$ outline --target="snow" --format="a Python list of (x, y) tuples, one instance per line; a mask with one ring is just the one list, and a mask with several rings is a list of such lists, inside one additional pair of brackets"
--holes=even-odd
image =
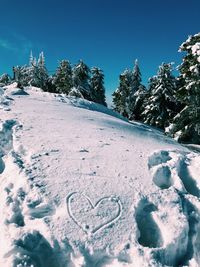
[(192, 49), (192, 54), (196, 56), (197, 56), (197, 60), (200, 64), (200, 42), (198, 42), (194, 45), (193, 45), (191, 49)]
[(200, 170), (199, 166), (200, 158), (198, 150), (183, 146), (170, 139), (154, 128), (135, 122), (130, 123), (123, 119), (116, 113), (100, 105), (81, 99), (43, 92), (38, 88), (26, 88), (23, 96), (15, 84), (0, 90), (1, 101), (0, 108), (1, 117), (0, 138), (0, 204), (0, 229), (1, 233), (0, 248), (0, 267), (20, 267), (24, 266), (41, 267), (92, 267), (129, 266), (133, 267), (186, 266), (194, 267), (200, 265), (200, 244), (199, 240), (200, 226)]
[[(193, 55), (197, 57), (197, 62), (199, 62), (200, 64), (200, 42), (196, 42), (196, 43), (192, 45), (189, 43), (191, 43), (193, 38), (197, 38), (198, 39), (200, 35), (200, 33), (197, 33), (199, 34), (195, 34), (194, 36), (189, 36), (187, 40), (180, 46), (180, 50), (178, 51), (184, 50), (184, 47), (188, 48), (186, 49), (191, 49)], [(197, 72), (198, 74), (198, 71)]]

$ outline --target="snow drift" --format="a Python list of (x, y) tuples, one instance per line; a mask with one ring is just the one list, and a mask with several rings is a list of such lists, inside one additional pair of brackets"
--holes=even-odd
[(36, 88), (26, 88), (23, 94), (15, 85), (0, 90), (0, 111), (1, 117), (0, 140), (0, 203), (0, 228), (1, 232), (0, 247), (0, 266), (6, 267), (15, 266), (49, 267), (80, 266), (92, 267), (109, 266), (155, 267), (162, 266), (200, 266), (200, 182), (199, 153), (182, 146), (155, 129), (136, 122), (130, 123), (121, 119), (119, 115), (99, 105), (83, 100), (45, 93)]

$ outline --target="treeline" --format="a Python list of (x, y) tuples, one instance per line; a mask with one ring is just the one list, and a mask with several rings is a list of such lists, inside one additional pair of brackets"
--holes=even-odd
[[(165, 131), (165, 133), (181, 142), (188, 142), (200, 144), (200, 33), (188, 38), (180, 47), (180, 52), (184, 52), (182, 64), (178, 67), (179, 73), (178, 77), (173, 76), (173, 67), (171, 63), (164, 63), (159, 67), (156, 75), (150, 78), (147, 88), (142, 83), (141, 74), (137, 59), (133, 70), (126, 69), (119, 77), (119, 86), (113, 94), (113, 100), (114, 110), (131, 120), (138, 120), (150, 125), (155, 126)], [(38, 60), (31, 53), (30, 57), (29, 64), (24, 66), (17, 66), (13, 68), (13, 79), (7, 74), (3, 74), (0, 78), (0, 84), (6, 85), (14, 81), (17, 81), (19, 87), (32, 86), (40, 87), (45, 91), (56, 93), (63, 93), (67, 95), (84, 98), (106, 106), (104, 80), (104, 75), (102, 70), (96, 67), (90, 69), (81, 59), (76, 65), (72, 66), (68, 60), (62, 60), (54, 74), (50, 76), (45, 65), (44, 53), (40, 53)]]
[(184, 52), (182, 64), (178, 67), (179, 73), (178, 78), (173, 75), (172, 63), (163, 63), (158, 69), (157, 75), (150, 78), (147, 89), (142, 83), (140, 70), (137, 60), (135, 64), (133, 71), (129, 70), (125, 70), (119, 77), (119, 85), (117, 89), (113, 94), (113, 99), (114, 109), (124, 116), (132, 120), (138, 120), (164, 130), (166, 134), (170, 135), (180, 142), (193, 143), (200, 144), (200, 33), (188, 38), (180, 47), (180, 52)]
[(87, 99), (106, 106), (105, 90), (104, 83), (104, 76), (103, 72), (100, 68), (94, 67), (91, 69), (81, 60), (73, 67), (68, 60), (62, 60), (59, 64), (55, 73), (50, 76), (46, 67), (45, 62), (45, 58), (43, 52), (41, 52), (37, 60), (31, 53), (30, 57), (29, 64), (24, 66), (17, 66), (13, 67), (13, 79), (7, 74), (3, 74), (0, 78), (0, 83), (5, 85), (10, 83), (14, 81), (18, 83), (18, 87), (35, 86), (41, 88), (45, 91), (56, 93), (62, 93), (70, 96), (74, 96)]

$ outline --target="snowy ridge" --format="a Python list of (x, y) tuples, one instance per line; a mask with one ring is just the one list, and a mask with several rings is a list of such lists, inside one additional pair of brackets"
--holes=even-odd
[(113, 111), (109, 109), (104, 106), (94, 102), (83, 99), (78, 99), (75, 97), (67, 97), (64, 95), (55, 94), (55, 95), (59, 100), (60, 101), (66, 103), (71, 104), (76, 107), (82, 108), (94, 111), (96, 111), (110, 115), (125, 121), (129, 121), (127, 119), (118, 113)]
[[(24, 266), (37, 267), (81, 267), (130, 266), (134, 267), (183, 266), (195, 267), (200, 265), (199, 242), (200, 224), (200, 208), (199, 155), (178, 144), (154, 129), (138, 123), (131, 124), (114, 117), (104, 107), (102, 114), (99, 105), (97, 113), (88, 101), (78, 100), (71, 105), (71, 101), (57, 95), (53, 95), (29, 88), (26, 95), (14, 94), (8, 110), (1, 109), (0, 146), (0, 190), (0, 227), (2, 235), (0, 242), (0, 267), (20, 267)], [(88, 110), (80, 107), (87, 106)], [(9, 93), (13, 93), (11, 87)]]

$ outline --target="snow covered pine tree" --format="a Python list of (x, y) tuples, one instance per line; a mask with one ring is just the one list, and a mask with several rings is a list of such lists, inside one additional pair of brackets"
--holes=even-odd
[(36, 67), (37, 71), (36, 72), (38, 87), (43, 88), (41, 89), (46, 89), (46, 85), (48, 78), (48, 72), (45, 65), (45, 59), (44, 54), (42, 51), (39, 55), (38, 62)]
[(48, 74), (47, 70), (45, 66), (45, 60), (43, 52), (40, 53), (39, 58), (37, 63), (36, 57), (35, 59), (33, 56), (31, 51), (29, 65), (21, 66), (17, 66), (13, 68), (14, 75), (14, 79), (18, 84), (19, 87), (29, 86), (28, 85), (40, 87), (40, 88), (45, 89), (46, 87), (46, 83), (48, 79)]
[(81, 59), (78, 64), (73, 68), (73, 83), (74, 87), (78, 90), (83, 97), (88, 100), (92, 100), (91, 89), (91, 87), (89, 83), (90, 75), (90, 69)]
[(169, 64), (163, 63), (159, 68), (157, 75), (150, 79), (149, 90), (149, 97), (145, 101), (145, 109), (142, 114), (144, 122), (153, 126), (159, 127), (159, 128), (163, 129), (168, 126), (170, 121), (175, 115), (177, 111), (177, 103), (175, 95), (176, 95), (176, 80), (172, 73), (172, 65), (170, 62)]
[(92, 76), (90, 80), (91, 92), (92, 100), (97, 103), (101, 104), (105, 106), (108, 106), (106, 105), (105, 96), (104, 77), (103, 71), (100, 68), (94, 67), (91, 70)]
[(178, 91), (178, 98), (184, 105), (184, 107), (179, 114), (176, 115), (173, 122), (167, 130), (168, 133), (179, 141), (184, 142), (190, 142), (200, 144), (200, 33), (189, 37), (180, 47), (179, 51), (187, 53), (186, 54), (183, 59), (183, 63), (179, 66), (180, 74), (181, 85)]
[(28, 86), (29, 84), (30, 79), (28, 69), (29, 68), (25, 65), (26, 66), (17, 66), (13, 67), (13, 76), (14, 76), (13, 80), (16, 82), (17, 82), (19, 88), (23, 88), (24, 86)]
[(124, 116), (130, 119), (140, 119), (140, 115), (142, 112), (143, 101), (146, 93), (145, 87), (141, 84), (141, 74), (138, 63), (138, 60), (135, 60), (135, 63), (133, 71), (131, 71), (127, 69), (120, 75), (119, 80), (119, 86), (115, 92), (113, 94), (113, 98), (114, 110), (115, 110)]
[(0, 86), (9, 85), (7, 84), (11, 83), (11, 77), (6, 73), (5, 73), (1, 75), (0, 78)]
[(56, 91), (56, 92), (60, 93), (64, 93), (68, 95), (73, 86), (72, 75), (72, 70), (70, 62), (66, 60), (62, 60), (60, 63), (60, 64), (57, 69), (57, 70), (53, 79), (53, 84), (55, 85)]
[(118, 112), (122, 115), (128, 118), (129, 116), (129, 99), (131, 90), (132, 80), (132, 73), (130, 70), (126, 69), (119, 77), (119, 85), (115, 92), (113, 94), (113, 98), (114, 110)]
[(146, 90), (145, 86), (141, 84), (142, 78), (141, 79), (141, 74), (137, 58), (135, 61), (134, 70), (133, 68), (131, 83), (129, 101), (128, 99), (129, 113), (129, 119), (133, 119), (140, 120), (141, 118), (141, 114), (143, 110), (143, 105), (144, 99), (146, 95)]

